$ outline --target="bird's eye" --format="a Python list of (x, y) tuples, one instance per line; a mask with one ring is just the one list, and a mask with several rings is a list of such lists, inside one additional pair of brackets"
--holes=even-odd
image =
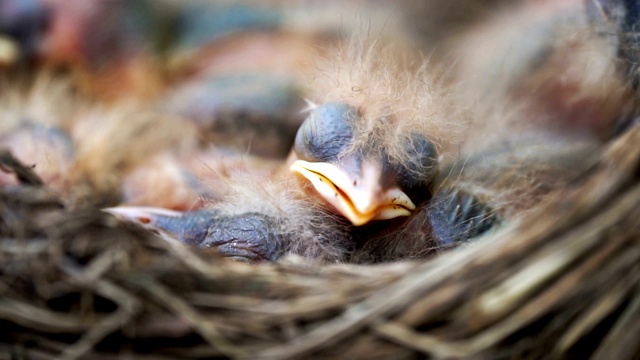
[(412, 134), (409, 141), (404, 145), (404, 157), (396, 166), (395, 172), (398, 185), (403, 189), (410, 192), (414, 189), (423, 189), (431, 184), (437, 174), (438, 168), (438, 157), (437, 150), (434, 143), (421, 134)]
[(352, 107), (345, 104), (337, 103), (328, 103), (319, 106), (313, 110), (298, 130), (295, 141), (294, 150), (299, 159), (310, 161), (329, 161), (334, 160), (343, 150), (349, 146), (353, 136), (353, 132), (351, 123), (358, 115), (357, 110)]

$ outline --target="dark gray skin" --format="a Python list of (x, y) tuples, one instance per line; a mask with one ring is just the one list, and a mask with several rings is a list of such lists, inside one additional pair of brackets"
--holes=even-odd
[(431, 201), (431, 205), (426, 213), (432, 226), (433, 236), (437, 241), (439, 246), (448, 247), (452, 247), (459, 243), (481, 235), (488, 231), (499, 222), (500, 216), (495, 212), (491, 206), (477, 198), (459, 189), (452, 188), (437, 192)]
[(217, 210), (206, 209), (201, 211), (186, 212), (180, 217), (167, 216), (158, 214), (148, 218), (145, 226), (169, 233), (187, 245), (205, 248), (215, 248), (225, 256), (248, 261), (276, 260), (286, 252), (289, 239), (280, 226), (281, 221), (263, 214), (253, 212), (231, 216), (223, 216)]
[[(437, 193), (431, 205), (425, 204), (417, 209), (413, 216), (385, 221), (377, 221), (362, 227), (351, 226), (346, 221), (336, 226), (345, 226), (351, 228), (352, 244), (344, 248), (346, 261), (369, 263), (397, 260), (404, 258), (423, 258), (456, 246), (483, 234), (499, 223), (499, 216), (486, 204), (480, 202), (474, 197), (461, 191)], [(145, 227), (157, 229), (153, 232), (166, 232), (188, 245), (203, 248), (216, 248), (223, 256), (248, 261), (274, 261), (289, 252), (292, 243), (296, 241), (295, 236), (284, 229), (283, 224), (286, 220), (259, 213), (253, 212), (230, 216), (225, 216), (210, 208), (198, 211), (186, 212), (179, 217), (168, 216), (157, 214), (149, 217)], [(421, 249), (413, 245), (408, 249), (394, 247), (393, 251), (385, 250), (385, 243), (401, 240), (396, 235), (407, 231), (412, 233), (414, 239), (421, 240)]]

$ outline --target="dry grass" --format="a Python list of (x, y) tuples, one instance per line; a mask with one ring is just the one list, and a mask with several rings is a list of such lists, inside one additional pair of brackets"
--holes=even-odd
[(71, 212), (26, 169), (4, 152), (0, 157), (1, 170), (16, 172), (23, 185), (0, 190), (0, 359), (101, 358), (161, 359), (178, 358), (423, 358), (566, 358), (631, 359), (640, 357), (640, 233), (640, 131), (639, 125), (611, 143), (597, 164), (583, 175), (579, 189), (561, 195), (541, 209), (498, 233), (424, 263), (397, 263), (376, 266), (342, 265), (314, 267), (292, 258), (280, 263), (247, 264), (219, 258), (214, 252), (199, 251), (160, 240), (132, 225), (123, 224), (94, 208)]

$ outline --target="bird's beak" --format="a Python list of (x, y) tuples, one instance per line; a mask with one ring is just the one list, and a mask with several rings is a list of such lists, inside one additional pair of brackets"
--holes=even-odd
[(122, 220), (128, 221), (139, 224), (167, 241), (188, 243), (196, 243), (201, 234), (203, 227), (206, 233), (207, 226), (199, 226), (201, 222), (206, 223), (209, 219), (204, 216), (192, 216), (199, 212), (185, 213), (161, 208), (138, 206), (117, 206), (119, 207), (106, 208), (102, 210), (111, 214)]
[(290, 167), (291, 171), (304, 177), (310, 182), (321, 197), (335, 208), (345, 217), (357, 226), (363, 225), (372, 220), (384, 220), (402, 216), (409, 216), (416, 207), (411, 200), (403, 191), (396, 187), (382, 188), (380, 184), (381, 169), (373, 164), (364, 164), (360, 175), (356, 178), (337, 165), (324, 162), (309, 162), (301, 160), (295, 160)]

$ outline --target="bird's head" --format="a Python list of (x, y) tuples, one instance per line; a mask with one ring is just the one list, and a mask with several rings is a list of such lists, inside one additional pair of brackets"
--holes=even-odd
[[(364, 118), (358, 109), (344, 103), (330, 102), (313, 108), (298, 131), (292, 152), (290, 170), (312, 185), (312, 191), (355, 225), (363, 225), (373, 220), (383, 220), (410, 215), (416, 206), (431, 196), (430, 186), (437, 174), (438, 165), (436, 145), (423, 134), (396, 127), (392, 118)], [(361, 126), (364, 121), (382, 123)]]

